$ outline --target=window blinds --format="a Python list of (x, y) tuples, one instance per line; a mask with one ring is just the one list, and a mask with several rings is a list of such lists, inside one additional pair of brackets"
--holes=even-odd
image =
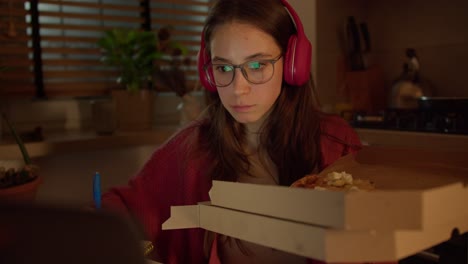
[[(196, 70), (196, 59), (203, 22), (208, 11), (209, 0), (42, 0), (38, 1), (16, 0), (1, 0), (0, 14), (4, 18), (13, 13), (18, 36), (9, 40), (2, 35), (0, 42), (3, 46), (0, 50), (0, 66), (4, 60), (19, 66), (13, 70), (0, 73), (1, 86), (0, 91), (9, 95), (16, 94), (26, 95), (41, 94), (38, 88), (43, 89), (44, 95), (48, 97), (75, 96), (96, 96), (109, 94), (110, 90), (116, 87), (117, 72), (106, 66), (100, 60), (101, 55), (96, 43), (104, 31), (114, 28), (148, 28), (147, 17), (151, 18), (149, 26), (155, 33), (163, 26), (171, 26), (174, 30), (172, 38), (180, 42), (188, 48), (191, 59), (191, 65), (184, 68), (190, 88), (196, 84), (198, 77)], [(38, 15), (37, 36), (34, 35), (34, 10), (36, 4)], [(0, 28), (4, 33), (9, 28), (3, 18)], [(12, 9), (8, 9), (8, 1), (14, 2)], [(40, 44), (39, 48), (34, 49), (34, 43)], [(34, 68), (34, 58), (36, 63)]]
[(102, 36), (102, 32), (116, 27), (125, 28), (139, 28), (142, 23), (140, 2), (135, 0), (85, 0), (41, 0), (38, 7), (42, 54), (43, 84), (46, 94), (51, 97), (58, 96), (92, 96), (105, 94), (116, 85), (117, 73), (104, 65), (100, 60), (100, 51), (96, 44), (98, 39)]
[(24, 7), (24, 1), (18, 0), (0, 0), (0, 41), (1, 45), (0, 52), (0, 97), (8, 95), (32, 96), (35, 92), (33, 68), (33, 61), (31, 56), (32, 50), (28, 44), (30, 39), (27, 33), (28, 25), (25, 20), (27, 13)]

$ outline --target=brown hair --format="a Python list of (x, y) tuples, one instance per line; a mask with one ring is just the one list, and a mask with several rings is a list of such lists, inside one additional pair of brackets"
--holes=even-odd
[[(289, 185), (296, 180), (316, 170), (320, 162), (320, 146), (319, 142), (320, 128), (320, 114), (313, 88), (312, 78), (307, 84), (299, 87), (291, 86), (283, 82), (283, 88), (268, 118), (263, 125), (261, 129), (259, 153), (267, 153), (269, 157), (277, 167), (280, 185)], [(207, 100), (208, 106), (207, 117), (202, 123), (200, 132), (200, 143), (202, 148), (209, 153), (212, 161), (207, 173), (217, 180), (236, 181), (240, 174), (249, 175), (250, 163), (244, 149), (246, 142), (246, 133), (245, 126), (237, 122), (223, 106), (217, 93), (207, 92)], [(279, 0), (218, 0), (211, 9), (205, 24), (204, 37), (206, 42), (207, 54), (210, 54), (209, 47), (213, 32), (218, 26), (235, 21), (253, 25), (273, 37), (284, 55), (287, 48), (289, 37), (297, 32), (288, 13)]]

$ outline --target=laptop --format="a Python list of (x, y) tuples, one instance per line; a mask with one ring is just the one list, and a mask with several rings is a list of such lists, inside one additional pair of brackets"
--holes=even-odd
[(115, 264), (146, 264), (141, 246), (142, 236), (141, 230), (128, 219), (109, 212), (99, 211), (87, 211), (80, 208), (68, 208), (49, 206), (9, 204), (1, 204), (0, 209), (0, 263), (17, 264), (21, 263), (44, 264), (84, 264), (100, 264), (104, 263)]

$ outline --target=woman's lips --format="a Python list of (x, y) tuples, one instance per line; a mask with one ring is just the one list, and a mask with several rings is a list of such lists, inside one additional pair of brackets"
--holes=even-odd
[(235, 110), (234, 111), (242, 113), (243, 112), (249, 112), (253, 107), (253, 105), (235, 105), (231, 107)]

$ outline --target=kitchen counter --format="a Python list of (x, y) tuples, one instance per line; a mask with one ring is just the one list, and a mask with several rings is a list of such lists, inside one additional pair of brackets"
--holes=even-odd
[(368, 145), (388, 146), (399, 147), (423, 148), (450, 151), (468, 151), (468, 135), (443, 134), (439, 133), (413, 132), (391, 130), (375, 129), (365, 129), (355, 128), (363, 144)]
[[(121, 132), (117, 132), (111, 135), (98, 135), (93, 131), (69, 131), (61, 133), (46, 134), (43, 141), (25, 143), (27, 149), (32, 159), (45, 156), (86, 151), (106, 150), (114, 148), (148, 145), (157, 145), (162, 143), (176, 131), (177, 127), (158, 127), (151, 130), (143, 131)], [(6, 142), (0, 142), (0, 159), (16, 159), (21, 158), (21, 153), (18, 147), (15, 143), (10, 141)]]
[[(162, 143), (176, 131), (177, 127), (157, 127), (152, 130), (128, 132), (117, 132), (111, 135), (98, 135), (92, 131), (69, 131), (65, 133), (58, 133), (45, 135), (45, 141), (26, 143), (26, 147), (31, 157), (34, 158), (52, 155), (88, 151), (146, 145), (157, 145)], [(386, 130), (372, 129), (355, 129), (364, 145), (367, 145), (426, 148), (456, 151), (466, 151), (468, 148), (468, 135), (457, 135), (430, 133), (412, 132)], [(12, 142), (0, 142), (0, 159), (16, 159), (21, 158), (21, 153), (17, 145)]]

